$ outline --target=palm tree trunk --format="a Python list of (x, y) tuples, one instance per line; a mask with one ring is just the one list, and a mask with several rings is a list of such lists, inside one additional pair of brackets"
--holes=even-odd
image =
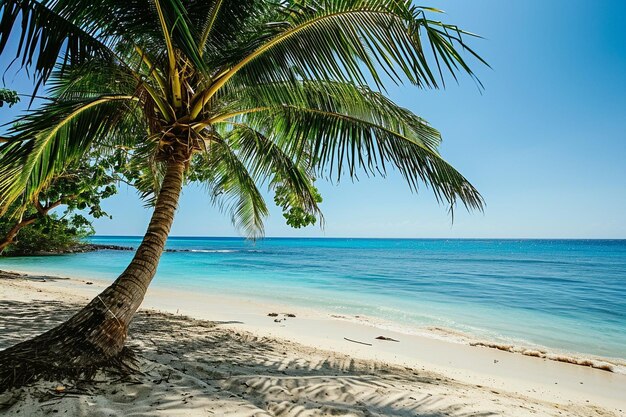
[(99, 301), (107, 303), (108, 312), (115, 314), (116, 322), (120, 322), (124, 326), (128, 325), (142, 302), (149, 285), (154, 277), (170, 231), (178, 204), (183, 182), (183, 177), (185, 166), (185, 162), (171, 162), (168, 166), (148, 229), (130, 264), (114, 283), (99, 296)]
[(171, 161), (168, 166), (148, 229), (132, 261), (123, 273), (106, 289), (66, 322), (41, 335), (0, 352), (0, 392), (13, 386), (17, 386), (38, 377), (50, 378), (87, 376), (102, 367), (112, 363), (123, 352), (128, 326), (144, 298), (148, 287), (156, 272), (174, 217), (182, 187), (185, 162)]

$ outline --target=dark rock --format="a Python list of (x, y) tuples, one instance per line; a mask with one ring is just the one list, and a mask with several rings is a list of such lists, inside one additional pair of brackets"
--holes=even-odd
[(379, 336), (374, 339), (388, 341), (398, 342), (400, 341), (389, 337), (381, 336)]
[(135, 248), (128, 246), (111, 245), (97, 244), (85, 244), (87, 245), (82, 245), (81, 248), (85, 252), (90, 251), (107, 250), (130, 251), (135, 250)]

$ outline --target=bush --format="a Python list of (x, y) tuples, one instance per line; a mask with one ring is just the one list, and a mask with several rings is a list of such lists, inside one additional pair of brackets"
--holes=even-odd
[[(76, 214), (62, 218), (54, 213), (41, 218), (38, 221), (21, 229), (15, 241), (5, 249), (2, 255), (9, 256), (21, 256), (38, 254), (43, 253), (63, 253), (74, 249), (82, 244), (83, 239), (93, 234), (94, 231), (87, 219), (80, 215)], [(5, 218), (0, 218), (0, 236), (4, 236), (15, 223), (15, 219)]]

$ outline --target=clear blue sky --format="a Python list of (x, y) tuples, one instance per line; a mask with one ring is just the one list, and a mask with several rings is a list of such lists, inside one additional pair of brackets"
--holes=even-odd
[[(425, 91), (403, 87), (388, 90), (392, 99), (430, 121), (444, 136), (443, 155), (477, 186), (487, 201), (485, 213), (468, 214), (459, 208), (453, 225), (445, 208), (438, 205), (426, 189), (419, 195), (411, 194), (399, 176), (394, 173), (385, 179), (362, 179), (358, 184), (345, 181), (338, 185), (320, 181), (318, 185), (324, 197), (325, 229), (317, 227), (295, 230), (285, 225), (278, 209), (273, 210), (266, 226), (267, 236), (442, 237), (501, 237), (626, 238), (626, 34), (626, 1), (536, 0), (504, 1), (500, 0), (423, 1), (448, 12), (442, 19), (484, 36), (473, 44), (494, 69), (476, 67), (486, 89), (481, 93), (470, 79), (462, 77), (460, 85), (450, 82), (445, 91)], [(212, 207), (201, 188), (185, 188), (172, 235), (232, 236), (237, 234), (227, 217)], [(104, 203), (114, 220), (99, 220), (94, 223), (99, 234), (143, 235), (149, 216), (131, 189), (122, 188), (120, 194)], [(17, 77), (6, 75), (6, 86), (23, 91), (31, 88), (23, 72)], [(22, 106), (0, 110), (0, 122), (9, 121)], [(0, 64), (5, 67), (9, 59), (2, 57)]]

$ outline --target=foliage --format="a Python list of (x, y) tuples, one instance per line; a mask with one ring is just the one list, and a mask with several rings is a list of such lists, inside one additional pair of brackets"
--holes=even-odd
[[(78, 244), (81, 238), (93, 233), (90, 218), (98, 218), (109, 215), (102, 209), (101, 201), (117, 193), (117, 184), (123, 177), (128, 160), (121, 151), (106, 157), (90, 154), (55, 177), (37, 196), (34, 200), (17, 200), (0, 220), (0, 248), (7, 248), (0, 251), (5, 255), (18, 254), (22, 255), (34, 252), (56, 252), (63, 251)], [(47, 240), (44, 236), (47, 232), (51, 233)], [(63, 212), (52, 212), (59, 207)]]
[[(287, 187), (281, 186), (276, 187), (274, 200), (276, 205), (282, 209), (284, 218), (286, 219), (286, 223), (290, 226), (297, 229), (316, 224), (318, 219), (315, 215), (308, 212), (303, 207), (299, 206), (299, 201), (293, 195)], [(319, 204), (323, 201), (322, 197), (314, 186), (311, 186), (313, 197), (316, 203)]]
[(160, 180), (169, 163), (184, 161), (191, 167), (186, 181), (202, 181), (217, 205), (230, 213), (237, 228), (252, 237), (263, 234), (263, 220), (269, 211), (259, 187), (268, 186), (278, 197), (278, 203), (296, 216), (287, 219), (296, 225), (311, 223), (311, 216), (320, 216), (318, 192), (312, 185), (313, 178), (357, 178), (359, 174), (384, 175), (391, 169), (398, 169), (414, 192), (424, 184), (452, 209), (459, 200), (469, 209), (482, 209), (483, 200), (477, 190), (439, 154), (440, 134), (429, 123), (386, 98), (380, 91), (386, 82), (407, 83), (420, 88), (436, 88), (445, 85), (445, 74), (465, 73), (476, 79), (466, 59), (484, 62), (466, 43), (474, 35), (436, 19), (438, 9), (415, 6), (410, 0), (136, 0), (41, 0), (4, 0), (0, 5), (0, 53), (4, 50), (10, 34), (17, 30), (20, 38), (17, 56), (29, 68), (38, 84), (44, 83), (53, 100), (24, 116), (10, 132), (11, 140), (3, 146), (0, 173), (0, 206), (6, 209), (21, 196), (29, 200), (41, 193), (60, 172), (92, 150), (105, 155), (117, 148), (127, 149), (133, 160), (133, 182), (150, 202), (159, 192)]
[(20, 101), (20, 99), (16, 91), (11, 90), (3, 88), (0, 88), (0, 107), (3, 107), (4, 103), (8, 103), (9, 107), (13, 107), (12, 106)]
[[(94, 233), (90, 221), (80, 214), (74, 214), (67, 216), (62, 216), (55, 213), (42, 217), (36, 222), (23, 228), (20, 232), (18, 239), (12, 244), (5, 249), (2, 255), (7, 256), (14, 256), (31, 255), (39, 253), (60, 253), (74, 248), (78, 246), (84, 238), (89, 236)], [(0, 218), (0, 235), (4, 235), (14, 225), (14, 220), (5, 216)], [(36, 212), (30, 212), (26, 215), (36, 215)]]
[(39, 200), (50, 202), (59, 201), (66, 206), (66, 213), (79, 210), (86, 211), (88, 215), (94, 218), (109, 216), (101, 207), (101, 201), (117, 193), (117, 183), (121, 180), (124, 166), (116, 164), (115, 156), (101, 158), (94, 155), (88, 155), (75, 166), (71, 166), (60, 175), (54, 178), (49, 185), (39, 195)]

